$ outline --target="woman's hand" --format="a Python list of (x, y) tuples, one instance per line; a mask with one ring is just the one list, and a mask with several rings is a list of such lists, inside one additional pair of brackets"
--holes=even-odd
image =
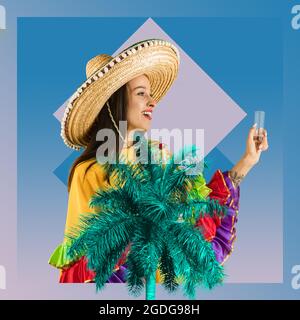
[(229, 171), (229, 175), (235, 187), (237, 187), (254, 165), (258, 163), (262, 151), (266, 151), (268, 148), (267, 132), (268, 131), (264, 130), (263, 135), (263, 140), (260, 142), (254, 140), (254, 137), (256, 128), (256, 124), (250, 129), (246, 143), (246, 150), (244, 154), (237, 164)]
[(248, 164), (252, 166), (258, 163), (261, 155), (262, 151), (266, 151), (268, 148), (267, 132), (264, 128), (263, 135), (263, 139), (261, 142), (257, 141), (254, 140), (254, 137), (256, 129), (256, 123), (254, 126), (250, 128), (248, 136), (246, 143), (246, 150), (244, 156), (243, 156)]

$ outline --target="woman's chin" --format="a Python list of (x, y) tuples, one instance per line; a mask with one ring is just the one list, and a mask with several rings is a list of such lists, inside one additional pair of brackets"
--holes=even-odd
[(150, 125), (146, 125), (144, 124), (132, 130), (135, 131), (148, 131), (150, 129)]

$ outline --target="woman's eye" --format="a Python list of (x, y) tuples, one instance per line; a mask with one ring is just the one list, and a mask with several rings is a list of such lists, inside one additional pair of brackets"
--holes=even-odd
[(138, 95), (144, 95), (146, 93), (142, 92), (139, 92)]

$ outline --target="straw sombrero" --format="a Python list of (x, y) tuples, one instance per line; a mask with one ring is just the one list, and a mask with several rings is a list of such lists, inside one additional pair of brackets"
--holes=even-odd
[(134, 44), (123, 51), (114, 57), (104, 54), (96, 56), (89, 61), (86, 66), (86, 71), (87, 79), (77, 90), (69, 100), (61, 124), (61, 135), (66, 145), (77, 150), (86, 146), (89, 142), (87, 134), (98, 114), (112, 94), (130, 80), (142, 74), (148, 75), (149, 80), (153, 97), (157, 103), (166, 93), (171, 86), (177, 76), (179, 63), (179, 53), (177, 48), (172, 44), (164, 40), (152, 39), (148, 39)]

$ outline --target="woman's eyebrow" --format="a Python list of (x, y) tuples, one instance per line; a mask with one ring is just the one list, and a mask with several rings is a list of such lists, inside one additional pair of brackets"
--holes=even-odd
[(137, 86), (139, 87), (136, 87), (132, 90), (135, 90), (141, 88), (146, 89), (146, 87), (142, 86)]

